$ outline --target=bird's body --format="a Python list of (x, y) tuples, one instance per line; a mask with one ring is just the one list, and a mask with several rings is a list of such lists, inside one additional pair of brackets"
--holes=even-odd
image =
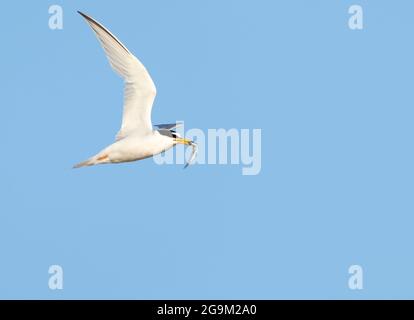
[(156, 94), (156, 88), (147, 70), (137, 58), (112, 34), (107, 29), (90, 17), (80, 12), (79, 12), (85, 19), (94, 31), (103, 48), (114, 71), (120, 75), (125, 80), (124, 105), (123, 117), (121, 128), (116, 137), (116, 141), (92, 157), (74, 166), (76, 168), (100, 164), (128, 162), (144, 159), (153, 156), (169, 149), (178, 143), (193, 146), (193, 155), (190, 161), (194, 158), (196, 151), (196, 145), (193, 141), (182, 138), (173, 130), (178, 124), (169, 124), (159, 125), (154, 129), (151, 122), (151, 110)]
[(147, 158), (167, 150), (174, 146), (177, 143), (171, 138), (161, 134), (156, 130), (154, 130), (146, 135), (142, 135), (138, 133), (134, 133), (124, 138), (119, 140), (105, 148), (96, 155), (85, 161), (80, 163), (75, 166), (77, 168), (79, 167), (100, 164), (113, 163), (130, 162)]

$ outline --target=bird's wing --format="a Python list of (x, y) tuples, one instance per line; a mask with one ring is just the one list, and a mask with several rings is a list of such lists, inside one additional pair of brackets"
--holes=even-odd
[(78, 11), (79, 14), (83, 16), (95, 33), (105, 52), (110, 64), (116, 73), (118, 73), (124, 80), (125, 84), (123, 113), (122, 126), (116, 137), (116, 140), (122, 139), (134, 130), (143, 134), (152, 130), (151, 117), (151, 110), (156, 94), (156, 88), (149, 74), (144, 66), (112, 33), (94, 19), (83, 13)]

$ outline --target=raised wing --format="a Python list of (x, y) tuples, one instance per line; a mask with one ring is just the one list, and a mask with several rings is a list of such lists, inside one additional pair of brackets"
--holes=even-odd
[(124, 80), (125, 84), (123, 116), (121, 128), (117, 135), (116, 140), (121, 139), (133, 132), (137, 132), (144, 134), (152, 130), (151, 117), (152, 106), (156, 95), (156, 88), (149, 74), (144, 66), (112, 33), (94, 19), (83, 13), (78, 11), (79, 14), (83, 16), (95, 33), (105, 52), (110, 64), (116, 73), (120, 75)]

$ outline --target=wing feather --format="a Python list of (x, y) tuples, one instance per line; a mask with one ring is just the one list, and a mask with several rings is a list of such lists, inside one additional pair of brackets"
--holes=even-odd
[(85, 19), (95, 33), (105, 52), (110, 64), (114, 71), (122, 77), (125, 83), (123, 115), (121, 128), (116, 137), (117, 140), (121, 139), (133, 132), (139, 132), (143, 134), (152, 130), (151, 117), (151, 112), (156, 93), (156, 88), (149, 74), (143, 64), (106, 28), (88, 15), (78, 11)]

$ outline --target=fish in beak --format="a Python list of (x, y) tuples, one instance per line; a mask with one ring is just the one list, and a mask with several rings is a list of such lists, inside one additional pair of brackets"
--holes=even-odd
[(195, 159), (197, 154), (198, 146), (194, 141), (184, 138), (176, 138), (173, 140), (177, 143), (187, 145), (192, 147), (192, 153), (189, 159), (186, 164), (185, 163), (184, 169), (188, 167), (194, 160)]

